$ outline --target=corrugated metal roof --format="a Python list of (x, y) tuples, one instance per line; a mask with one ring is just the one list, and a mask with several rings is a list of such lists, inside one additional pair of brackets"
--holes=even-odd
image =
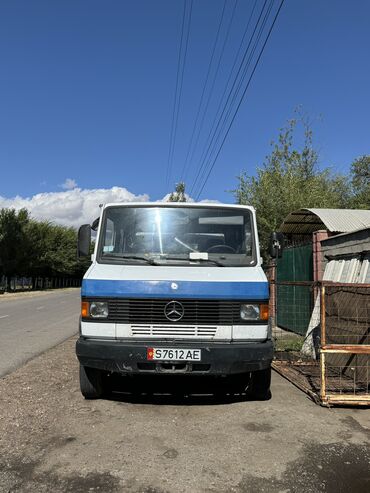
[(315, 208), (309, 209), (303, 208), (292, 212), (286, 218), (278, 230), (284, 233), (303, 235), (311, 233), (315, 231), (324, 229), (334, 233), (344, 233), (365, 228), (370, 227), (370, 210), (346, 209), (323, 209)]

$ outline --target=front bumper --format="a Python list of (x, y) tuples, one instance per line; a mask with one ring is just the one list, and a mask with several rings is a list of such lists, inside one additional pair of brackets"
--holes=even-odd
[[(210, 342), (145, 340), (135, 341), (103, 340), (80, 337), (76, 344), (76, 355), (83, 366), (124, 374), (165, 373), (204, 374), (219, 375), (230, 375), (260, 370), (270, 367), (273, 355), (273, 345), (271, 339), (264, 342), (233, 342), (225, 343)], [(201, 362), (159, 362), (147, 360), (147, 347), (201, 349)]]

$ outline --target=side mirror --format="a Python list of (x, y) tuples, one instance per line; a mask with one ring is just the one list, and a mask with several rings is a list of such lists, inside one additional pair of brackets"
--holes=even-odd
[(273, 232), (271, 235), (270, 239), (269, 252), (271, 257), (274, 258), (281, 258), (284, 247), (284, 237), (283, 233), (277, 232)]
[(91, 228), (90, 224), (85, 224), (80, 227), (78, 233), (78, 238), (77, 255), (79, 258), (84, 256), (88, 256), (90, 254), (91, 234)]

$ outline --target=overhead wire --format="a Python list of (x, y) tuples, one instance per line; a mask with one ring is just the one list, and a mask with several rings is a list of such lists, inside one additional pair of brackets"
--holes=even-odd
[(244, 99), (254, 75), (262, 56), (268, 41), (275, 25), (285, 0), (281, 0), (267, 35), (260, 51), (249, 78), (247, 84), (244, 89), (243, 93), (235, 110), (232, 118), (229, 124), (226, 132), (219, 148), (215, 157), (212, 162), (211, 166), (208, 171), (207, 175), (197, 196), (195, 200), (198, 200), (206, 185), (216, 162), (224, 144), (232, 126), (241, 105)]
[[(251, 34), (238, 68), (237, 72), (234, 77), (233, 82), (225, 102), (224, 102), (222, 111), (219, 117), (218, 117), (220, 105), (219, 106), (215, 118), (214, 123), (206, 141), (206, 144), (200, 159), (200, 164), (190, 192), (191, 195), (204, 168), (207, 156), (210, 150), (216, 136), (223, 117), (230, 104), (230, 99), (233, 95), (235, 86), (239, 79), (240, 74), (245, 66), (245, 61), (249, 52), (250, 47), (254, 38), (255, 33), (259, 26), (268, 0), (264, 0), (262, 7)], [(230, 74), (232, 74), (240, 52), (241, 47), (249, 26), (257, 2), (255, 1), (246, 29), (244, 32), (242, 40)], [(222, 103), (225, 92), (220, 100), (220, 104)], [(225, 88), (226, 89), (228, 87), (230, 76)], [(215, 126), (216, 120), (217, 122), (216, 129)]]
[[(178, 124), (178, 120), (181, 104), (181, 100), (184, 74), (186, 63), (190, 30), (193, 5), (193, 0), (190, 0), (190, 5), (189, 14), (186, 16), (188, 1), (184, 0), (181, 34), (178, 58), (176, 81), (174, 102), (171, 125), (169, 149), (168, 153), (165, 185), (167, 191), (168, 189), (172, 171), (172, 167), (175, 148)], [(186, 36), (185, 47), (183, 50), (184, 32), (186, 29)], [(187, 21), (187, 25), (185, 29), (186, 19)]]
[[(199, 140), (203, 127), (204, 122), (213, 93), (218, 74), (221, 64), (221, 62), (224, 52), (228, 39), (232, 22), (234, 18), (235, 13), (237, 4), (238, 4), (238, 0), (236, 0), (232, 14), (222, 48), (220, 54), (213, 81), (208, 97), (204, 110), (200, 126), (190, 159), (191, 163), (193, 160), (193, 158), (197, 149), (198, 144)], [(224, 93), (222, 96), (223, 97)]]
[[(200, 184), (202, 181), (207, 171), (207, 168), (212, 158), (214, 152), (225, 128), (229, 117), (240, 93), (255, 53), (260, 41), (275, 1), (276, 0), (271, 0), (263, 16), (262, 22), (260, 24), (260, 20), (264, 11), (267, 0), (266, 0), (264, 4), (245, 52), (245, 55), (249, 54), (245, 63), (246, 56), (243, 57), (243, 61), (241, 67), (243, 66), (242, 74), (239, 79), (236, 77), (226, 103), (217, 124), (215, 131), (209, 144), (206, 153), (202, 155), (200, 179)], [(258, 32), (254, 40), (254, 35), (259, 24)], [(230, 96), (231, 96), (231, 100), (227, 108), (227, 104)], [(234, 89), (235, 83), (237, 88)], [(252, 44), (252, 47), (250, 51), (249, 50)]]
[[(224, 2), (215, 38), (207, 71), (205, 80), (203, 86), (200, 99), (192, 132), (186, 155), (181, 172), (180, 181), (183, 181), (186, 177), (186, 169), (190, 154), (192, 148), (196, 129), (197, 129), (200, 114), (210, 74), (216, 49), (218, 42), (222, 24), (223, 22), (227, 0), (224, 0)], [(233, 12), (229, 24), (227, 31), (226, 38), (228, 35), (232, 21), (235, 11), (235, 7), (239, 0), (236, 0), (234, 6)], [(211, 88), (211, 92), (213, 90), (215, 77), (217, 77), (218, 67), (214, 76), (213, 81)], [(223, 48), (221, 51), (221, 57), (223, 52)], [(199, 132), (197, 138), (199, 140)], [(197, 144), (196, 140), (195, 147)], [(200, 126), (202, 126), (202, 121)]]
[(179, 46), (177, 67), (176, 80), (174, 101), (173, 105), (171, 126), (170, 135), (169, 147), (167, 160), (166, 175), (165, 179), (166, 189), (167, 189), (169, 177), (170, 157), (171, 157), (173, 134), (175, 117), (178, 91), (178, 87), (180, 70), (181, 59), (182, 49), (184, 30), (186, 9), (186, 0), (184, 0), (183, 9), (182, 22), (180, 42)]
[(202, 119), (200, 125), (196, 140), (191, 154), (190, 161), (192, 164), (195, 153), (197, 149), (202, 130), (206, 115), (207, 115), (208, 109), (213, 93), (218, 74), (225, 49), (229, 36), (231, 28), (235, 14), (237, 5), (239, 0), (236, 0), (228, 26), (222, 49), (221, 49), (217, 65), (212, 84), (203, 113)]
[[(234, 61), (227, 80), (216, 111), (214, 119), (207, 137), (205, 145), (201, 154), (200, 160), (201, 164), (206, 155), (207, 144), (209, 145), (212, 134), (216, 131), (215, 126), (220, 114), (221, 107), (225, 97), (226, 92), (228, 88), (236, 65), (248, 31), (258, 0), (255, 0), (252, 9), (245, 29), (242, 37), (236, 54), (234, 58)], [(190, 193), (191, 195), (201, 172), (202, 167), (199, 167), (196, 177), (193, 182)]]

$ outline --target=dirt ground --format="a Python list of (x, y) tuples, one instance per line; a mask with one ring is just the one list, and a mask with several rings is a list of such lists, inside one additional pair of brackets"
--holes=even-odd
[[(213, 396), (183, 396), (179, 385), (175, 394), (142, 395), (139, 390), (134, 394), (116, 393), (107, 400), (85, 401), (79, 392), (78, 366), (74, 353), (74, 337), (29, 362), (21, 368), (0, 380), (0, 492), (74, 492), (127, 492), (131, 493), (224, 492), (248, 493), (273, 492), (344, 492), (365, 493), (370, 491), (370, 409), (326, 409), (313, 404), (307, 397), (278, 375), (273, 375), (272, 399), (265, 402), (246, 401), (240, 398), (219, 401)], [(148, 381), (139, 381), (142, 393), (152, 388)]]

